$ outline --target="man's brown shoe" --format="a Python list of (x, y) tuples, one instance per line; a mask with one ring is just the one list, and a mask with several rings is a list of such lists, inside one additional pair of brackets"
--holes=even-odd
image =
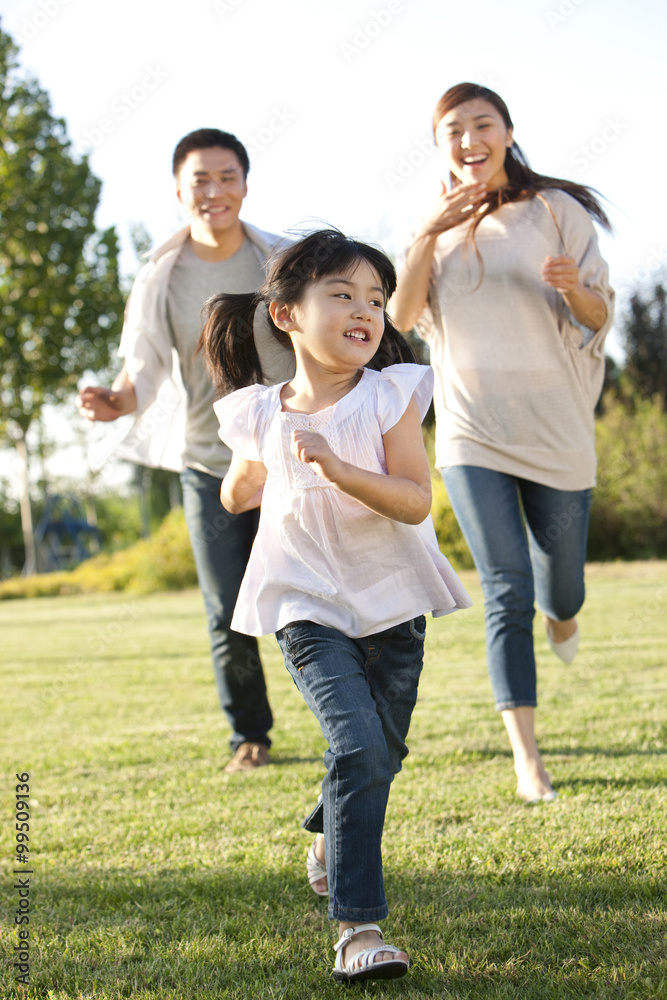
[(232, 760), (224, 767), (223, 771), (228, 774), (245, 771), (249, 771), (271, 763), (268, 747), (262, 743), (244, 742), (238, 748)]

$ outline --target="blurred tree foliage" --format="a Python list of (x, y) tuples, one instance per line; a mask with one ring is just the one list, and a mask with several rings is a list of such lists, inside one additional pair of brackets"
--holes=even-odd
[(622, 331), (626, 356), (624, 368), (625, 373), (640, 396), (655, 400), (667, 411), (667, 320), (666, 293), (664, 284), (658, 283), (651, 289), (635, 292), (630, 299), (629, 308), (622, 322)]
[(0, 223), (0, 294), (3, 302), (0, 325), (0, 383), (4, 415), (0, 430), (5, 435), (11, 422), (25, 432), (45, 402), (59, 402), (73, 393), (84, 370), (100, 371), (110, 362), (110, 352), (118, 341), (123, 313), (123, 300), (118, 281), (117, 240), (113, 228), (97, 234), (93, 220), (102, 187), (85, 160), (75, 159), (63, 120), (52, 117), (49, 98), (33, 80), (21, 78), (16, 68), (16, 46), (0, 27), (0, 140), (0, 179), (3, 195)]
[(46, 403), (58, 403), (75, 392), (78, 380), (86, 369), (98, 372), (108, 365), (122, 325), (123, 298), (119, 284), (116, 235), (113, 227), (101, 233), (95, 230), (94, 218), (102, 183), (92, 174), (86, 158), (75, 157), (63, 120), (52, 116), (49, 98), (33, 79), (22, 76), (17, 67), (17, 47), (0, 26), (0, 183), (3, 193), (0, 221), (0, 441), (14, 443), (27, 463), (25, 440), (28, 429)]

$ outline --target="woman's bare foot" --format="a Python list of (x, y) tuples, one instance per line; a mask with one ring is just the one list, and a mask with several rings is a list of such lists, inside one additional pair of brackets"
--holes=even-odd
[(556, 797), (537, 746), (534, 731), (534, 708), (526, 705), (513, 709), (503, 710), (501, 714), (509, 737), (513, 753), (515, 772), (517, 776), (517, 795), (526, 802), (548, 801)]
[(539, 755), (537, 760), (527, 759), (520, 764), (515, 761), (515, 772), (517, 776), (517, 795), (525, 802), (534, 802), (547, 799), (555, 794), (541, 758)]

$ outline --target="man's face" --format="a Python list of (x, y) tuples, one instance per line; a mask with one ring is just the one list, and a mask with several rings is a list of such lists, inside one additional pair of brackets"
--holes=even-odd
[(237, 156), (233, 151), (217, 147), (191, 151), (182, 163), (177, 178), (177, 196), (192, 218), (194, 227), (200, 226), (211, 232), (224, 232), (236, 226), (243, 199), (247, 193), (243, 170)]

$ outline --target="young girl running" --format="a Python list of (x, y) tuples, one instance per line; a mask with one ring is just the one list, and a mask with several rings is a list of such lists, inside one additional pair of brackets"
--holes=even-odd
[[(318, 720), (327, 743), (321, 801), (304, 825), (319, 833), (309, 855), (309, 877), (318, 892), (329, 896), (329, 918), (340, 921), (333, 976), (338, 982), (401, 977), (408, 971), (408, 955), (384, 942), (377, 922), (388, 916), (382, 877), (381, 838), (390, 785), (408, 751), (405, 743), (423, 662), (425, 612), (440, 616), (471, 605), (467, 593), (439, 549), (430, 515), (430, 476), (420, 424), (431, 399), (433, 376), (430, 367), (400, 363), (376, 371), (367, 367), (406, 357), (407, 346), (387, 321), (384, 308), (397, 283), (394, 268), (383, 252), (331, 230), (315, 232), (286, 249), (273, 261), (263, 287), (257, 295), (213, 297), (200, 345), (217, 386), (238, 389), (215, 404), (222, 438), (234, 454), (220, 494), (224, 507), (233, 514), (261, 505), (260, 523), (231, 627), (254, 637), (275, 631), (290, 675)], [(266, 303), (276, 336), (290, 339), (296, 356), (296, 374), (290, 382), (269, 387), (256, 384), (263, 376), (249, 331), (259, 302)]]

